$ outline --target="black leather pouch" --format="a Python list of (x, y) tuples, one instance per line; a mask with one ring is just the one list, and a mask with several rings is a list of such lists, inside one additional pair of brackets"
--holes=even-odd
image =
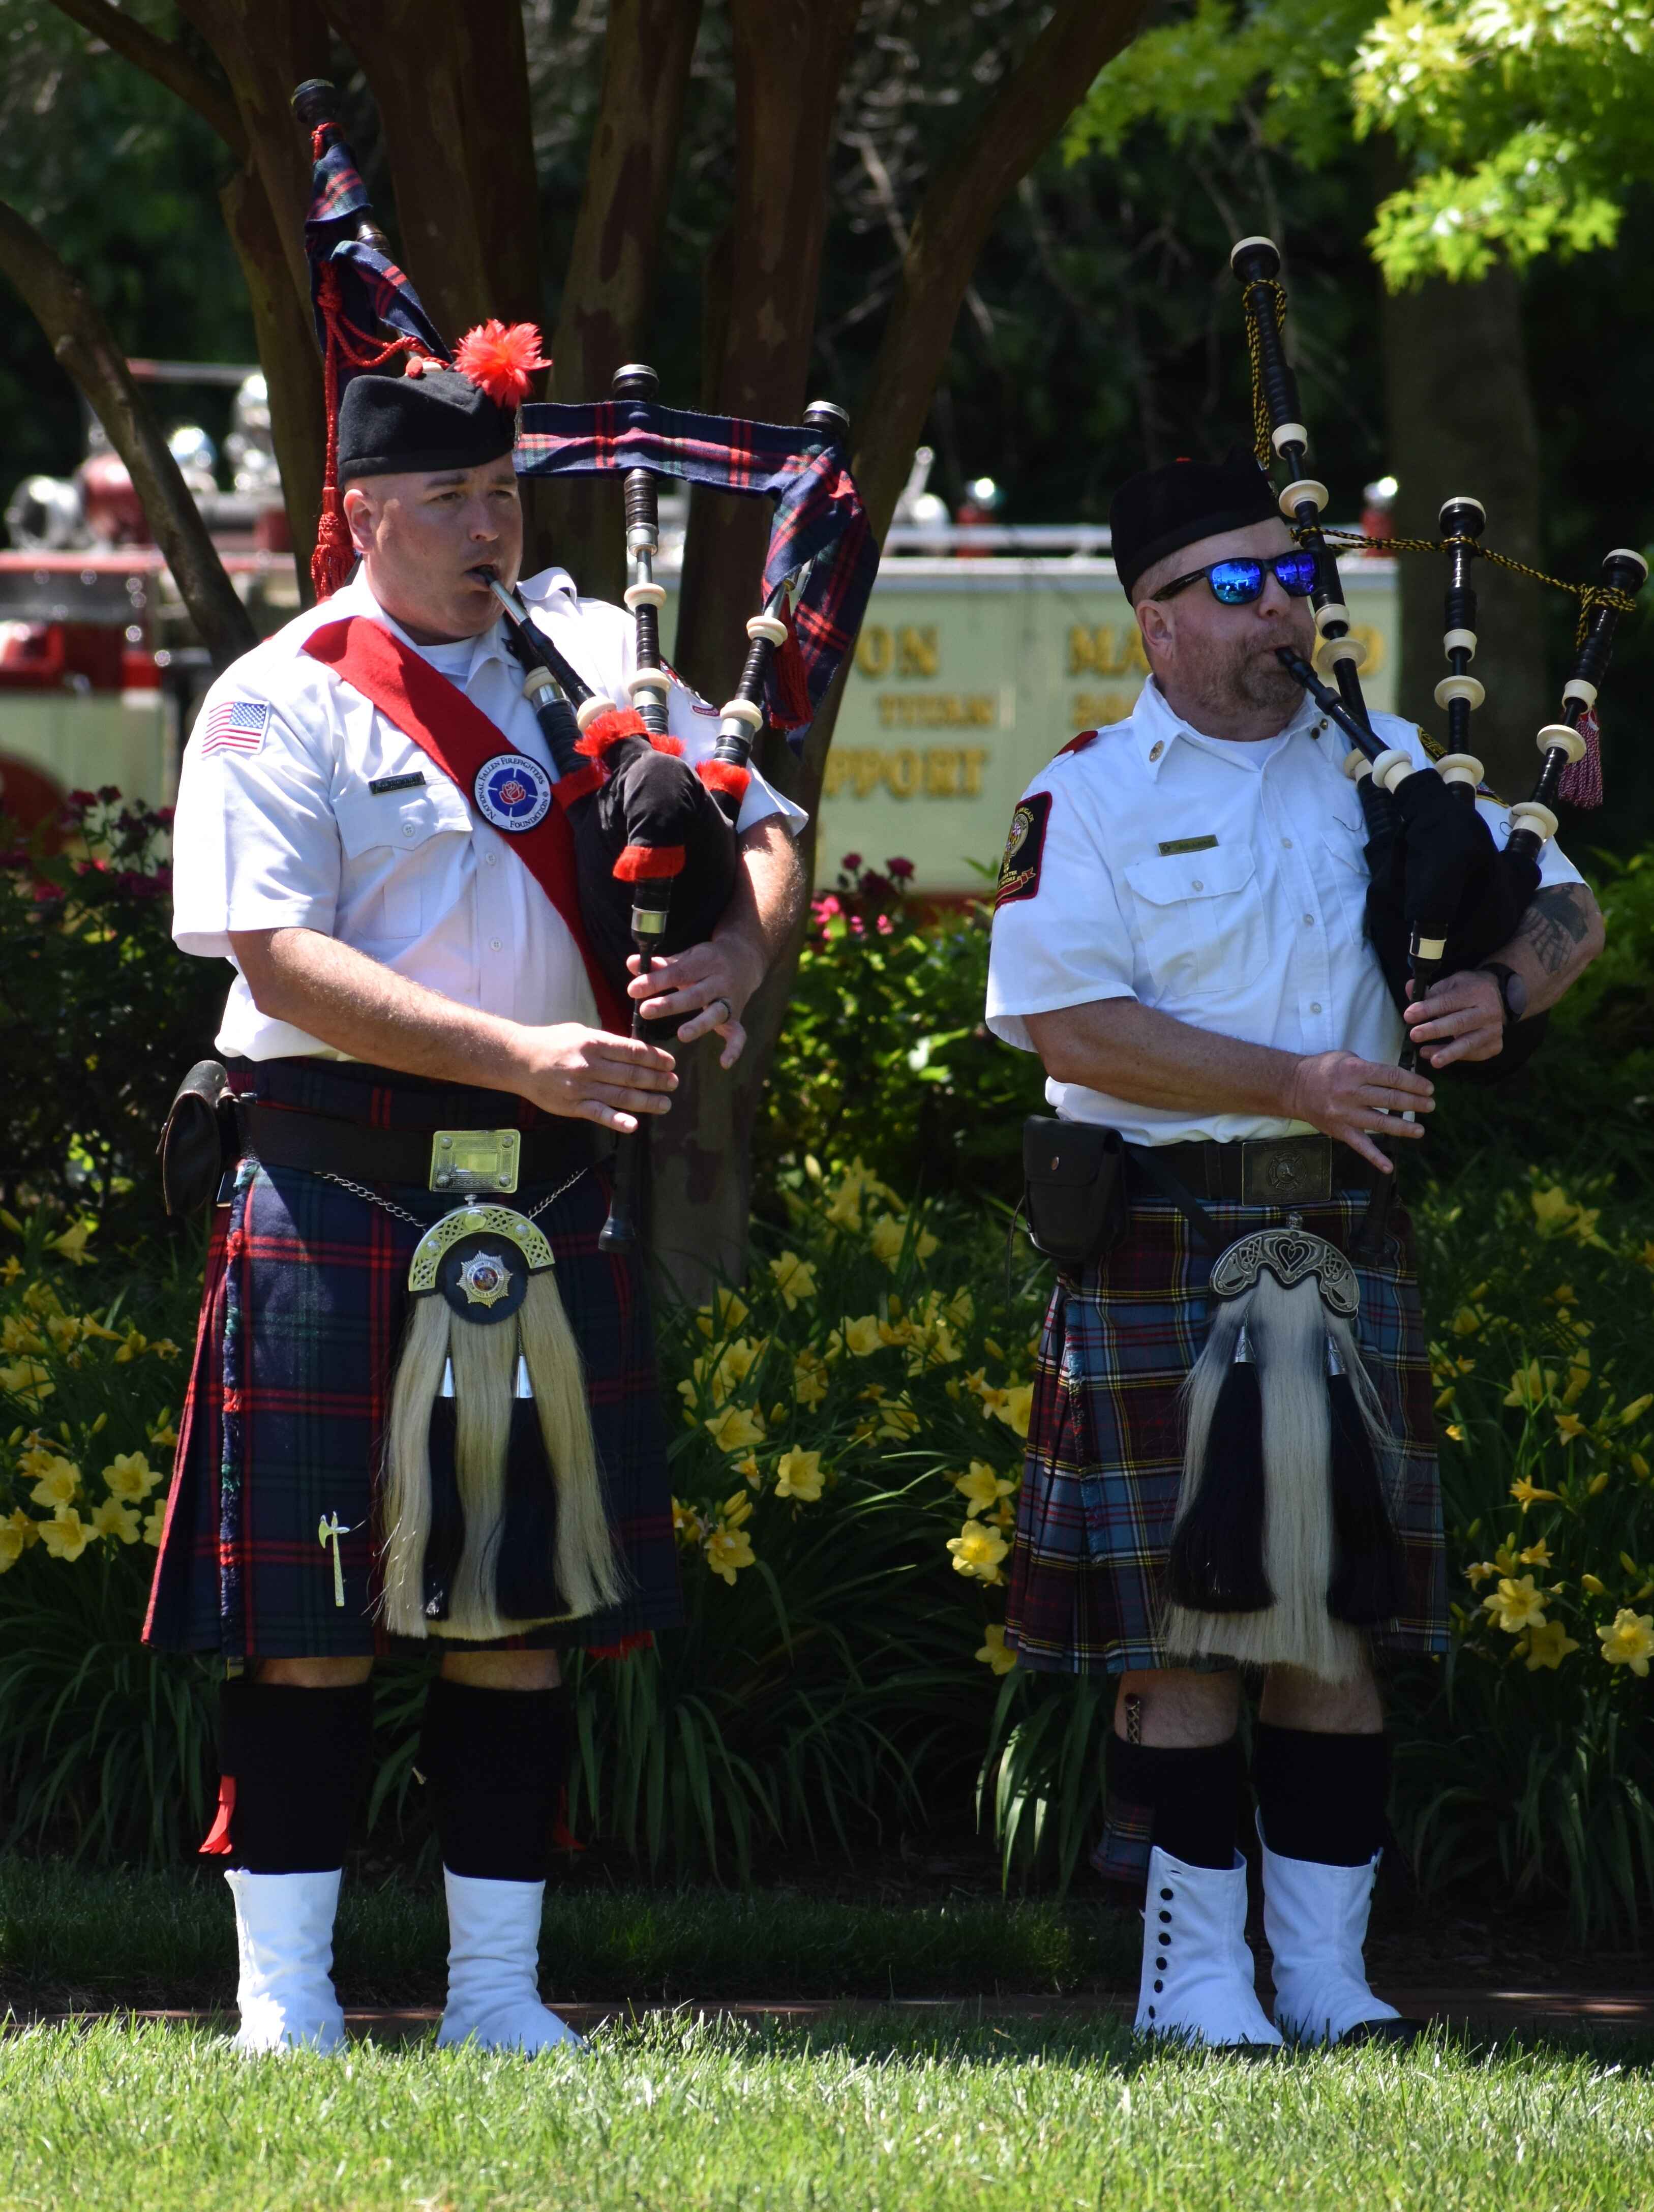
[(181, 1083), (168, 1111), (157, 1148), (164, 1203), (168, 1215), (183, 1218), (212, 1205), (222, 1176), (239, 1155), (240, 1145), (227, 1069), (215, 1060), (204, 1060), (193, 1065)]
[(1120, 1133), (1109, 1127), (1043, 1116), (1030, 1116), (1023, 1125), (1025, 1208), (1034, 1247), (1064, 1268), (1076, 1269), (1107, 1253), (1125, 1231), (1128, 1210), (1124, 1176), (1124, 1152)]

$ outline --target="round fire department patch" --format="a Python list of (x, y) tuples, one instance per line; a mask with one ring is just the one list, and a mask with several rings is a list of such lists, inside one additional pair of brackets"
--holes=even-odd
[(551, 804), (552, 785), (549, 775), (537, 762), (519, 753), (508, 752), (493, 757), (477, 772), (472, 793), (478, 811), (491, 825), (504, 832), (520, 834), (535, 828), (544, 817)]

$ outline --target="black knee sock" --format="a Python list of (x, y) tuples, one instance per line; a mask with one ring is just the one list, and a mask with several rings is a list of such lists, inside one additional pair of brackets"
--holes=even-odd
[(1270, 1850), (1282, 1856), (1333, 1865), (1353, 1866), (1367, 1864), (1384, 1843), (1389, 1747), (1382, 1735), (1329, 1735), (1259, 1723), (1255, 1731), (1253, 1771), (1265, 1842)]
[(220, 1764), (223, 1778), (219, 1822), (204, 1849), (245, 1871), (271, 1874), (333, 1870), (342, 1866), (355, 1819), (367, 1788), (371, 1748), (373, 1694), (371, 1682), (334, 1690), (263, 1684), (245, 1676), (222, 1684), (219, 1705)]
[(1152, 1813), (1152, 1843), (1187, 1864), (1226, 1871), (1234, 1865), (1239, 1761), (1237, 1741), (1201, 1748), (1170, 1748), (1131, 1743), (1116, 1735), (1110, 1741), (1110, 1784), (1114, 1793), (1128, 1802), (1148, 1808)]
[(549, 1869), (551, 1834), (568, 1760), (567, 1689), (523, 1692), (479, 1688), (438, 1678), (428, 1694), (418, 1763), (435, 1794), (435, 1817), (444, 1866), (459, 1875), (518, 1881), (544, 1881)]

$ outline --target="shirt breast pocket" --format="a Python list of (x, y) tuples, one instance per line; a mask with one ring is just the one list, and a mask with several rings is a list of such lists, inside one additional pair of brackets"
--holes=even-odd
[(1325, 866), (1353, 943), (1359, 945), (1365, 935), (1366, 901), (1371, 878), (1363, 846), (1356, 841), (1362, 833), (1342, 825), (1329, 830), (1324, 841)]
[(459, 792), (446, 781), (379, 795), (365, 789), (340, 795), (334, 810), (347, 864), (347, 890), (354, 905), (360, 901), (359, 933), (366, 938), (408, 939), (436, 924), (453, 886), (446, 884), (455, 848), (447, 840), (471, 833), (471, 817)]
[(1122, 872), (1136, 902), (1140, 949), (1158, 991), (1164, 997), (1204, 996), (1244, 990), (1257, 981), (1268, 962), (1267, 921), (1253, 854), (1249, 848), (1219, 848), (1186, 854), (1165, 855), (1131, 864)]

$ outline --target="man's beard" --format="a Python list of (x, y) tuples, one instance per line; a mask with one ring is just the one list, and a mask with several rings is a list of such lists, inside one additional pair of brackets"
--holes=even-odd
[[(1283, 728), (1302, 701), (1302, 691), (1275, 656), (1274, 648), (1240, 644), (1224, 653), (1214, 653), (1201, 669), (1197, 687), (1202, 702), (1219, 714), (1279, 712)], [(1283, 632), (1278, 641), (1284, 645), (1297, 642)]]

